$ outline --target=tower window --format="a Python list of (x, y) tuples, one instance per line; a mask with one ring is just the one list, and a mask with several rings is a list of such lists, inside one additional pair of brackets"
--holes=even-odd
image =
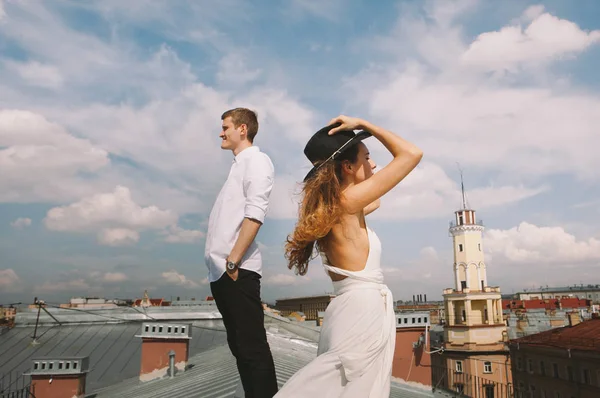
[(478, 248), (480, 252), (481, 250), (481, 245), (482, 244), (478, 243)]
[(463, 371), (463, 362), (459, 360), (457, 360), (455, 364), (455, 369), (456, 373), (462, 373)]
[(460, 244), (457, 246), (459, 247), (459, 251), (462, 252), (463, 250), (463, 246), (464, 245)]
[(484, 373), (492, 373), (492, 363), (488, 361), (484, 362)]

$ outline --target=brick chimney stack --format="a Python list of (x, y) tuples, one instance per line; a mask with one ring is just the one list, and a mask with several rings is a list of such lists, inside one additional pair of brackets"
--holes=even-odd
[[(142, 350), (140, 376), (139, 377), (140, 381), (147, 381), (168, 376), (172, 377), (179, 371), (184, 371), (187, 365), (189, 354), (189, 342), (191, 338), (191, 324), (179, 324), (167, 322), (143, 322), (141, 335), (137, 336), (142, 338)], [(173, 357), (174, 352), (174, 361), (169, 359)]]
[(83, 398), (85, 394), (86, 375), (89, 371), (89, 357), (41, 357), (32, 360), (32, 367), (30, 373), (27, 374), (31, 376), (31, 390), (36, 398)]
[(581, 323), (581, 319), (580, 315), (577, 311), (574, 311), (567, 313), (569, 324), (570, 327), (575, 326), (580, 323)]

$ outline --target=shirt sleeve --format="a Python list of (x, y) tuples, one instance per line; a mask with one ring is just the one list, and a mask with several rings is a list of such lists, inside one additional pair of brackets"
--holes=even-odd
[(269, 203), (269, 198), (273, 187), (274, 179), (274, 168), (272, 162), (266, 154), (262, 153), (258, 156), (255, 156), (247, 162), (243, 184), (245, 199), (244, 217), (253, 219), (263, 224), (266, 215)]

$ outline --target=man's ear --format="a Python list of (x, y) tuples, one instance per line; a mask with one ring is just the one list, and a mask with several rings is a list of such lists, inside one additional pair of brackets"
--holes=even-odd
[(240, 130), (240, 134), (247, 137), (247, 132), (248, 132), (246, 124), (242, 124), (239, 126)]

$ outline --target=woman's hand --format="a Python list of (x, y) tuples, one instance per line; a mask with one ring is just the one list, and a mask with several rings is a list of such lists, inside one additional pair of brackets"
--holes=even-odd
[(338, 123), (341, 123), (341, 125), (332, 129), (327, 134), (332, 135), (340, 131), (361, 129), (364, 124), (364, 122), (362, 119), (341, 115), (333, 119), (327, 124), (330, 125)]

